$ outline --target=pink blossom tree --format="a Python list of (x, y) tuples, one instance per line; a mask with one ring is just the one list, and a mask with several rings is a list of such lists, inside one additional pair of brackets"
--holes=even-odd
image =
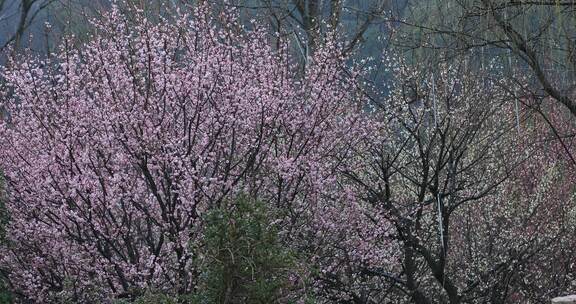
[(340, 69), (343, 58), (332, 56), (330, 44), (317, 51), (303, 76), (292, 66), (284, 48), (274, 50), (268, 46), (268, 33), (257, 28), (245, 34), (230, 12), (218, 16), (230, 27), (217, 27), (205, 6), (190, 15), (180, 14), (172, 21), (153, 24), (137, 14), (133, 21), (114, 9), (101, 21), (94, 21), (98, 31), (86, 45), (74, 50), (66, 43), (46, 61), (28, 60), (1, 71), (6, 83), (3, 92), (3, 105), (9, 114), (0, 126), (0, 166), (5, 175), (7, 190), (6, 206), (11, 217), (7, 235), (9, 243), (1, 248), (1, 265), (20, 294), (38, 302), (68, 299), (79, 301), (99, 301), (123, 297), (132, 298), (148, 288), (171, 294), (186, 294), (195, 291), (198, 275), (196, 261), (202, 257), (196, 250), (202, 239), (203, 215), (212, 208), (222, 206), (242, 193), (286, 211), (286, 217), (277, 220), (285, 239), (301, 238), (318, 227), (333, 225), (336, 218), (324, 217), (323, 213), (337, 215), (349, 192), (345, 184), (337, 183), (336, 173), (373, 133), (356, 100), (354, 81)]

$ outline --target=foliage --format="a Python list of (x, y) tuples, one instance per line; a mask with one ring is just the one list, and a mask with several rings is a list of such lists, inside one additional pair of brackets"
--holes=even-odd
[(150, 291), (146, 291), (143, 295), (138, 297), (133, 301), (117, 300), (112, 303), (117, 304), (126, 304), (130, 303), (139, 304), (168, 304), (187, 303), (180, 301), (175, 297), (160, 293), (155, 293)]
[(278, 232), (273, 222), (274, 215), (263, 203), (242, 197), (222, 207), (209, 211), (206, 217), (206, 223), (204, 236), (203, 261), (204, 265), (201, 269), (198, 303), (276, 303), (283, 295), (281, 290), (289, 288), (289, 274), (296, 269), (295, 255), (279, 243)]

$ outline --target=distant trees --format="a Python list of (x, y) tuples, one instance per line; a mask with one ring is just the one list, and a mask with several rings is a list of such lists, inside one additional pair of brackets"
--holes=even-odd
[(355, 51), (366, 39), (366, 35), (372, 30), (378, 27), (378, 21), (385, 15), (385, 11), (391, 9), (394, 5), (391, 1), (379, 0), (360, 1), (356, 0), (332, 0), (328, 1), (314, 0), (259, 0), (255, 1), (247, 0), (230, 1), (229, 5), (242, 9), (244, 13), (254, 15), (271, 24), (272, 28), (280, 34), (279, 38), (293, 41), (295, 49), (300, 51), (304, 57), (311, 54), (326, 41), (336, 36), (346, 37), (346, 43), (342, 47), (340, 51), (345, 54)]
[(452, 1), (417, 1), (411, 1), (412, 12), (417, 12), (406, 16), (403, 20), (407, 26), (397, 42), (403, 47), (413, 50), (426, 51), (437, 54), (445, 60), (475, 58), (475, 65), (491, 70), (505, 69), (509, 71), (508, 77), (515, 78), (519, 75), (529, 76), (533, 98), (541, 99), (549, 97), (566, 107), (575, 116), (576, 104), (573, 97), (575, 75), (574, 38), (572, 34), (575, 28), (574, 17), (576, 5), (573, 1), (528, 1), (524, 0), (512, 1), (478, 0)]

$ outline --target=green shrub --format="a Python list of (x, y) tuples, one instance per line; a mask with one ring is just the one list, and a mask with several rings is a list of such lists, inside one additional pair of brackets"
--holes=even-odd
[(114, 302), (114, 304), (130, 304), (128, 303), (137, 304), (170, 304), (187, 303), (185, 302), (179, 301), (175, 298), (171, 296), (166, 295), (159, 293), (148, 292), (131, 302), (124, 300), (119, 300)]
[(245, 197), (241, 197), (235, 202), (221, 208), (214, 209), (206, 215), (205, 243), (204, 243), (199, 292), (195, 297), (195, 303), (260, 303), (265, 304), (278, 302), (278, 298), (286, 296), (281, 293), (281, 288), (286, 286), (289, 269), (294, 266), (295, 256), (279, 243), (277, 235), (277, 230), (271, 222), (273, 212), (262, 203)]

